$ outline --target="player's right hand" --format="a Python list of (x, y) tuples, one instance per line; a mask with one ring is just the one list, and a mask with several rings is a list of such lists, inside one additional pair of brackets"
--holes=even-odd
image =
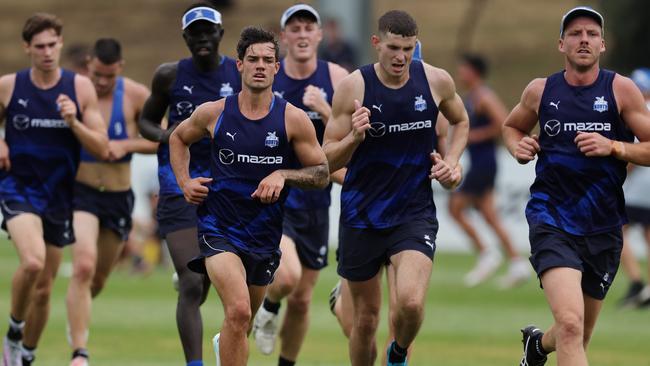
[(355, 99), (354, 102), (355, 111), (352, 115), (352, 129), (353, 137), (355, 142), (362, 142), (365, 138), (365, 133), (370, 127), (370, 110), (367, 108), (362, 106), (359, 100)]
[(515, 157), (517, 161), (521, 164), (526, 164), (531, 161), (535, 159), (535, 155), (540, 151), (539, 138), (537, 135), (534, 134), (530, 136), (524, 136), (518, 143), (515, 152)]
[(9, 171), (11, 167), (9, 151), (8, 145), (6, 143), (4, 139), (0, 139), (0, 170), (4, 170)]
[(213, 178), (198, 177), (189, 180), (181, 187), (185, 198), (187, 202), (198, 205), (202, 203), (208, 195), (209, 189), (206, 185), (212, 182)]
[(75, 103), (67, 95), (63, 94), (59, 94), (56, 101), (58, 109), (61, 116), (68, 125), (70, 127), (72, 127), (76, 121), (77, 108)]

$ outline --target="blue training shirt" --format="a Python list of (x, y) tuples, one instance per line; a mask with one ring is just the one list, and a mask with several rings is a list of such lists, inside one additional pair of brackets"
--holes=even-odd
[(620, 117), (613, 91), (612, 84), (616, 73), (601, 69), (595, 82), (587, 86), (571, 86), (565, 81), (564, 71), (548, 76), (539, 107), (540, 134), (539, 141), (541, 149), (536, 166), (536, 178), (530, 189), (531, 197), (526, 209), (526, 215), (530, 226), (537, 224), (548, 224), (575, 235), (591, 235), (619, 228), (627, 221), (622, 185), (626, 177), (626, 163), (613, 157), (587, 157), (580, 152), (574, 140), (578, 131), (597, 132), (610, 139), (628, 142), (632, 142), (634, 137)]
[(279, 200), (271, 204), (261, 203), (259, 199), (250, 197), (262, 180), (276, 170), (290, 168), (293, 150), (287, 137), (285, 125), (285, 109), (287, 104), (283, 99), (275, 97), (268, 114), (259, 120), (249, 120), (239, 110), (238, 101), (239, 93), (226, 98), (224, 109), (216, 124), (211, 146), (210, 159), (212, 183), (207, 197), (197, 210), (199, 236), (223, 237), (232, 244), (244, 250), (257, 253), (271, 253), (277, 250), (282, 232), (283, 206), (288, 190), (284, 189)]
[[(108, 136), (109, 140), (123, 140), (129, 138), (123, 109), (125, 92), (124, 87), (124, 81), (123, 77), (117, 77), (116, 84), (113, 93), (113, 100), (110, 118), (108, 128)], [(98, 161), (83, 148), (81, 150), (81, 161), (88, 162), (94, 162)], [(117, 162), (127, 162), (131, 160), (132, 154), (128, 153)]]
[[(322, 145), (326, 121), (323, 121), (319, 113), (311, 110), (303, 104), (303, 96), (308, 85), (318, 86), (328, 104), (332, 104), (333, 89), (327, 61), (318, 60), (317, 68), (315, 72), (307, 78), (299, 80), (289, 77), (286, 73), (284, 67), (284, 62), (281, 62), (281, 66), (279, 71), (275, 78), (273, 85), (274, 95), (282, 98), (289, 102), (293, 105), (304, 110), (308, 115), (314, 125), (319, 143)], [(331, 202), (330, 194), (331, 184), (326, 189), (320, 190), (303, 190), (298, 188), (292, 187), (287, 198), (285, 205), (288, 208), (298, 210), (310, 210), (328, 208)]]
[[(491, 139), (473, 143), (468, 143), (467, 148), (470, 160), (470, 166), (472, 170), (476, 169), (482, 171), (488, 170), (492, 171), (496, 169), (496, 143), (495, 139)], [(488, 115), (477, 113), (475, 103), (476, 97), (476, 93), (480, 93), (480, 90), (466, 95), (463, 99), (464, 105), (467, 111), (470, 125), (470, 129), (475, 129), (488, 127), (491, 124)]]
[(66, 94), (77, 106), (77, 119), (81, 120), (75, 89), (75, 73), (61, 68), (61, 78), (56, 85), (48, 89), (39, 89), (32, 82), (30, 76), (30, 68), (16, 73), (15, 85), (11, 99), (6, 110), (6, 119), (5, 140), (9, 148), (11, 167), (10, 171), (0, 170), (0, 196), (3, 201), (16, 201), (30, 204), (41, 213), (71, 208), (74, 182), (79, 162), (80, 143), (61, 116), (56, 101), (60, 94)]
[[(241, 77), (236, 67), (235, 59), (223, 56), (217, 70), (208, 72), (202, 72), (195, 67), (191, 58), (187, 58), (179, 61), (175, 81), (169, 96), (169, 112), (168, 117), (170, 127), (188, 118), (197, 107), (206, 102), (214, 101), (241, 91)], [(182, 191), (178, 185), (169, 160), (169, 145), (160, 143), (158, 150), (158, 173), (161, 195), (182, 195)], [(190, 160), (189, 171), (192, 178), (200, 176), (208, 177), (210, 164), (210, 139), (206, 137), (190, 147)]]
[(435, 218), (435, 209), (430, 179), (428, 177), (432, 164), (430, 155), (434, 150), (437, 142), (435, 128), (436, 120), (439, 112), (431, 93), (422, 62), (414, 61), (410, 64), (409, 79), (405, 85), (398, 89), (391, 89), (383, 85), (379, 79), (372, 64), (360, 68), (365, 84), (363, 105), (371, 111), (370, 122), (371, 128), (367, 130), (365, 139), (356, 149), (349, 163), (341, 194), (341, 224), (357, 228), (388, 228), (416, 219), (428, 217)]

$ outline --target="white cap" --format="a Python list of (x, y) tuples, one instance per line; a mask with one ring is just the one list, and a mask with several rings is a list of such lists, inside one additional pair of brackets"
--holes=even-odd
[(560, 32), (560, 37), (562, 37), (565, 29), (569, 22), (576, 18), (580, 16), (585, 16), (593, 19), (601, 26), (604, 35), (604, 19), (602, 15), (592, 8), (587, 6), (578, 6), (568, 11), (562, 18)]
[(291, 17), (297, 13), (302, 11), (307, 12), (313, 16), (316, 20), (317, 24), (320, 26), (321, 24), (320, 17), (317, 11), (312, 7), (306, 4), (297, 4), (292, 6), (286, 10), (283, 14), (281, 18), (280, 24), (282, 29), (284, 29), (287, 22)]
[(221, 15), (218, 11), (212, 8), (204, 6), (196, 7), (189, 10), (183, 15), (182, 20), (182, 30), (186, 29), (189, 25), (196, 21), (200, 20), (204, 20), (216, 24), (222, 24)]

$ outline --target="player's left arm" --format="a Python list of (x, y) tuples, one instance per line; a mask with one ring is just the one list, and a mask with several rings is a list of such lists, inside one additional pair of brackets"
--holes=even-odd
[(264, 203), (272, 203), (277, 201), (285, 184), (304, 189), (324, 189), (329, 183), (329, 170), (326, 157), (316, 137), (315, 129), (312, 123), (304, 111), (287, 103), (285, 115), (285, 124), (288, 138), (299, 161), (303, 167), (299, 169), (281, 169), (275, 171), (261, 181), (251, 197), (258, 198)]
[[(140, 136), (138, 132), (137, 124), (145, 102), (151, 93), (148, 88), (142, 84), (133, 81), (125, 78), (125, 98), (129, 99), (133, 106), (133, 116), (126, 117), (127, 128), (130, 136), (126, 139), (120, 140), (109, 140), (109, 160), (116, 161), (120, 159), (128, 153), (134, 153), (151, 154), (156, 153), (159, 143), (148, 140)], [(133, 131), (135, 131), (135, 136), (131, 136)]]
[(94, 87), (88, 78), (77, 74), (74, 81), (75, 89), (83, 123), (77, 119), (77, 107), (70, 97), (61, 93), (57, 99), (57, 104), (60, 110), (60, 114), (81, 144), (91, 155), (100, 160), (107, 160), (109, 156), (107, 130), (107, 126), (99, 110), (97, 96)]
[(575, 139), (577, 145), (581, 152), (588, 156), (612, 156), (625, 161), (639, 165), (650, 166), (650, 112), (646, 106), (644, 99), (640, 91), (629, 78), (617, 74), (614, 79), (613, 84), (614, 93), (621, 118), (638, 139), (640, 143), (631, 143), (611, 140), (598, 133), (579, 132)]
[[(303, 98), (303, 104), (312, 110), (319, 113), (324, 124), (326, 124), (331, 115), (331, 106), (323, 96), (318, 87), (310, 85), (306, 89)], [(346, 77), (349, 73), (345, 69), (338, 65), (330, 62), (328, 65), (332, 87), (335, 90), (342, 79)]]
[(432, 171), (431, 178), (437, 180), (446, 188), (452, 188), (456, 186), (460, 183), (460, 178), (458, 174), (454, 174), (461, 155), (465, 148), (467, 143), (469, 130), (469, 119), (463, 103), (461, 99), (456, 92), (455, 85), (450, 75), (444, 70), (425, 64), (424, 65), (429, 85), (433, 96), (438, 102), (438, 107), (440, 111), (449, 122), (450, 126), (447, 145), (448, 149), (444, 158), (438, 154), (434, 154), (432, 158), (434, 166)]

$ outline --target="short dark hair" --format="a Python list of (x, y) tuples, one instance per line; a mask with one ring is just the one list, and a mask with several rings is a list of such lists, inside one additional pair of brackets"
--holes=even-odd
[(378, 19), (378, 31), (384, 34), (388, 32), (405, 37), (418, 36), (418, 28), (415, 19), (405, 11), (397, 10), (392, 10), (387, 12)]
[(22, 31), (22, 37), (25, 42), (30, 43), (33, 37), (37, 34), (48, 29), (53, 29), (58, 36), (62, 34), (63, 22), (58, 17), (52, 14), (41, 12), (34, 14), (27, 19)]
[(461, 56), (461, 61), (466, 64), (476, 72), (481, 78), (485, 78), (487, 76), (489, 69), (489, 65), (486, 59), (482, 56), (478, 54), (466, 53)]
[(276, 61), (279, 61), (279, 48), (277, 39), (274, 33), (258, 27), (249, 26), (242, 30), (237, 46), (237, 55), (239, 60), (243, 60), (247, 49), (253, 44), (266, 43), (271, 43), (274, 45)]
[(120, 43), (116, 39), (110, 38), (103, 38), (97, 40), (94, 45), (92, 53), (92, 57), (96, 58), (104, 64), (106, 65), (110, 65), (122, 60), (121, 47)]
[(63, 59), (72, 66), (76, 68), (85, 68), (86, 64), (91, 53), (90, 47), (84, 43), (73, 43), (64, 48)]

